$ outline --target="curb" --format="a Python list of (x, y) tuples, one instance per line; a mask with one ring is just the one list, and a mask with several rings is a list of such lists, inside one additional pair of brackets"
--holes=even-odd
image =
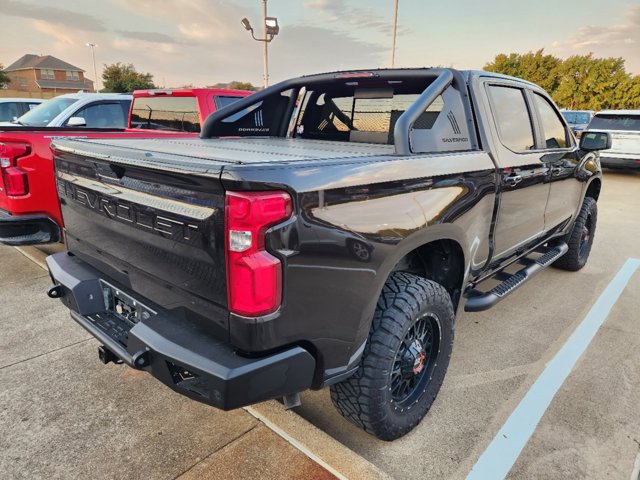
[(340, 479), (363, 480), (388, 479), (392, 478), (377, 467), (291, 410), (285, 410), (283, 405), (274, 400), (272, 400), (244, 408), (246, 411), (262, 422), (269, 428), (311, 459)]
[[(300, 416), (293, 411), (287, 410), (275, 400), (272, 400), (244, 408), (245, 411), (261, 422), (268, 428), (316, 463), (323, 467), (339, 479), (364, 480), (388, 479), (392, 478), (377, 467)], [(53, 251), (47, 252), (32, 246), (15, 247), (21, 254), (45, 270), (47, 270), (45, 259), (50, 254), (60, 250), (54, 247)]]

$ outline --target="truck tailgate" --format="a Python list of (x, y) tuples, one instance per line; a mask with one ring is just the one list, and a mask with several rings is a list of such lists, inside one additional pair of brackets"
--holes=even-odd
[(57, 185), (65, 227), (65, 234), (69, 250), (109, 277), (163, 307), (210, 319), (226, 331), (228, 320), (224, 239), (224, 208), (225, 194), (220, 178), (224, 166), (234, 166), (332, 160), (338, 158), (391, 154), (394, 150), (390, 145), (355, 144), (310, 140), (260, 137), (254, 138), (190, 139), (58, 139), (51, 144), (55, 155)]
[(126, 148), (128, 140), (123, 142), (111, 140), (89, 145), (88, 141), (54, 140), (53, 145), (56, 167), (56, 180), (65, 226), (66, 239), (69, 251), (105, 274), (106, 278), (122, 286), (130, 288), (158, 305), (179, 315), (206, 321), (215, 333), (226, 335), (228, 325), (224, 249), (224, 193), (219, 178), (223, 162), (203, 161), (174, 154), (158, 154)]

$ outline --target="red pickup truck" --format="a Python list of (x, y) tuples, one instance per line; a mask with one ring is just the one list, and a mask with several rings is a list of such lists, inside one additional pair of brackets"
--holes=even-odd
[[(192, 137), (199, 133), (201, 125), (209, 114), (253, 92), (238, 90), (212, 89), (190, 89), (160, 90), (143, 90), (134, 92), (129, 117), (129, 129), (100, 129), (81, 127), (8, 127), (0, 132), (0, 242), (9, 245), (30, 245), (62, 241), (62, 220), (54, 178), (54, 166), (50, 143), (53, 138), (68, 137), (95, 138), (146, 138), (165, 137), (166, 135)], [(100, 175), (117, 175), (113, 172), (104, 172)]]

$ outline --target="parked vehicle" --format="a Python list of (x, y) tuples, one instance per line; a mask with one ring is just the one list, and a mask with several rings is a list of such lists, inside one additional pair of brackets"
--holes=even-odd
[(19, 117), (44, 101), (43, 99), (33, 98), (0, 98), (0, 122), (9, 122)]
[(611, 148), (600, 153), (601, 162), (603, 166), (611, 168), (627, 168), (640, 169), (640, 110), (604, 110), (597, 113), (585, 131), (585, 133), (600, 132), (609, 132), (612, 139), (612, 143)]
[(561, 112), (570, 127), (576, 135), (579, 138), (583, 131), (587, 126), (593, 117), (594, 112), (589, 110), (561, 110)]
[[(120, 94), (111, 96), (115, 100), (107, 100), (103, 93), (99, 101), (95, 95), (82, 94), (82, 104), (63, 108), (64, 113), (54, 115), (57, 123), (62, 116), (72, 115), (66, 123), (76, 123), (76, 127), (12, 127), (0, 132), (0, 226), (0, 242), (10, 245), (27, 245), (62, 241), (61, 229), (63, 224), (55, 186), (53, 158), (50, 146), (51, 138), (82, 136), (84, 138), (154, 138), (178, 135), (182, 138), (195, 136), (196, 127), (192, 124), (187, 128), (187, 118), (202, 119), (221, 106), (221, 102), (239, 99), (251, 93), (246, 91), (210, 89), (183, 89), (176, 94), (182, 103), (183, 111), (178, 111), (172, 91), (160, 93), (145, 90), (134, 92), (134, 108), (147, 101), (154, 106), (154, 122), (163, 122), (172, 115), (180, 115), (182, 124), (177, 126), (172, 119), (174, 128), (168, 130), (124, 129), (125, 123), (118, 118), (119, 128), (95, 128), (105, 121), (110, 122), (106, 116), (108, 109), (118, 112), (127, 111), (130, 101)], [(62, 96), (43, 104), (42, 109), (59, 98), (62, 104), (54, 104), (61, 107), (75, 97)], [(163, 120), (158, 116), (161, 111), (167, 112)], [(193, 103), (193, 113), (186, 110)], [(80, 126), (80, 120), (85, 120), (86, 125)], [(46, 116), (39, 111), (40, 118)], [(97, 117), (104, 114), (104, 119)]]
[(199, 133), (201, 125), (209, 114), (230, 104), (252, 93), (253, 92), (243, 90), (217, 89), (209, 88), (185, 88), (181, 89), (135, 90), (128, 127), (134, 129), (147, 129)]
[[(100, 360), (121, 362), (146, 371), (182, 395), (226, 410), (281, 396), (288, 408), (299, 404), (299, 391), (330, 386), (332, 401), (342, 415), (374, 436), (390, 441), (407, 433), (424, 417), (442, 384), (452, 350), (456, 311), (463, 306), (468, 311), (487, 310), (548, 265), (575, 271), (585, 266), (593, 242), (602, 177), (596, 151), (611, 144), (607, 133), (584, 139), (580, 148), (550, 97), (533, 83), (492, 73), (446, 69), (394, 69), (341, 72), (307, 76), (276, 84), (207, 117), (199, 139), (121, 140), (59, 139), (53, 145), (68, 251), (47, 258), (53, 284), (48, 296), (62, 299), (74, 319), (101, 342)], [(499, 278), (498, 286), (481, 292), (482, 280)], [(510, 265), (523, 265), (516, 273), (506, 273)]]
[(26, 113), (13, 122), (0, 124), (0, 128), (17, 125), (31, 127), (77, 127), (100, 128), (126, 128), (132, 96), (128, 94), (118, 94), (86, 93), (80, 92), (73, 94), (67, 94), (52, 98)]

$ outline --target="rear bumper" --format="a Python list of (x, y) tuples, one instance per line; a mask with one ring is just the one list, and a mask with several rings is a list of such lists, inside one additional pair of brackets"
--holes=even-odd
[(45, 215), (13, 216), (7, 212), (0, 211), (0, 243), (16, 246), (42, 244), (58, 242), (61, 238), (60, 229), (54, 220)]
[(109, 279), (100, 278), (99, 272), (77, 258), (64, 252), (47, 257), (47, 263), (53, 282), (60, 287), (57, 291), (62, 301), (71, 311), (71, 317), (103, 344), (110, 352), (133, 368), (144, 370), (177, 392), (196, 400), (224, 410), (236, 408), (308, 389), (311, 385), (315, 368), (315, 360), (309, 352), (297, 346), (266, 356), (247, 358), (236, 354), (230, 345), (213, 336), (201, 325), (196, 325), (148, 303), (133, 292), (114, 286), (152, 315), (143, 315), (141, 320), (133, 324), (106, 307), (104, 289)]

